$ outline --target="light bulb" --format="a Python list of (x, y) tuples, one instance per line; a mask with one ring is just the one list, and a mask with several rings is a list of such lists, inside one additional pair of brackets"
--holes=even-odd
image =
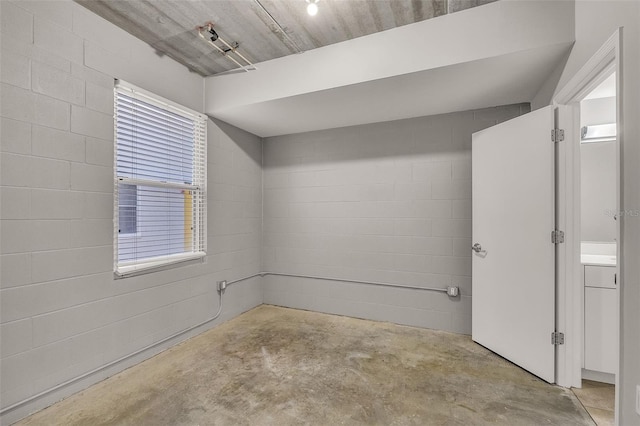
[(316, 3), (314, 2), (310, 2), (307, 7), (307, 11), (310, 16), (314, 16), (316, 15), (318, 11), (318, 7)]

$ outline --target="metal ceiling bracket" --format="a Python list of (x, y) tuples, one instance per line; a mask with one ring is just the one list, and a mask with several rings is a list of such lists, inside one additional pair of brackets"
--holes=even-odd
[[(216, 49), (221, 54), (229, 59), (246, 72), (250, 69), (257, 70), (257, 67), (243, 55), (237, 51), (239, 44), (238, 42), (228, 43), (215, 31), (211, 22), (207, 22), (202, 26), (196, 28), (200, 37), (205, 41)], [(205, 30), (210, 33), (212, 36), (208, 39), (203, 32)], [(214, 43), (219, 40), (225, 47), (221, 47)], [(235, 54), (239, 59), (234, 58), (231, 53)], [(244, 61), (244, 65), (239, 61)]]

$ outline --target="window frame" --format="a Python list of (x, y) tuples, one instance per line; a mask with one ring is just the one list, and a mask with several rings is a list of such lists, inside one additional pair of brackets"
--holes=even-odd
[[(207, 208), (207, 191), (206, 187), (207, 177), (207, 116), (197, 112), (121, 80), (116, 79), (114, 86), (114, 217), (114, 274), (116, 278), (120, 278), (147, 273), (180, 263), (205, 258), (207, 249), (206, 238)], [(149, 179), (140, 179), (122, 176), (118, 175), (118, 93), (152, 105), (165, 111), (193, 121), (194, 126), (193, 155), (193, 178), (191, 184), (171, 182)], [(119, 237), (128, 240), (141, 237), (142, 234), (137, 211), (139, 207), (138, 195), (140, 186), (145, 187), (154, 187), (167, 190), (178, 189), (190, 191), (192, 209), (190, 221), (192, 228), (190, 242), (193, 250), (172, 254), (123, 261), (119, 261)], [(119, 216), (120, 210), (118, 189), (120, 184), (136, 186), (136, 233), (119, 234)]]

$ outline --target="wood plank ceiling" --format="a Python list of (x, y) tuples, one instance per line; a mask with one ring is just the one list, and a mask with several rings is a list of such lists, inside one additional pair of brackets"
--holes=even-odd
[(318, 14), (312, 17), (306, 13), (306, 0), (74, 0), (80, 4), (149, 44), (159, 52), (167, 55), (203, 76), (208, 76), (238, 68), (235, 64), (199, 37), (196, 28), (211, 20), (217, 33), (228, 42), (237, 42), (241, 53), (254, 63), (258, 63), (355, 38), (466, 9), (495, 1), (491, 0), (320, 0)]

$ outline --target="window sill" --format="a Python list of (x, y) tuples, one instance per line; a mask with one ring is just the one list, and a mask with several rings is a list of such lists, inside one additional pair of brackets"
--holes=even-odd
[(186, 253), (159, 257), (147, 259), (143, 262), (131, 263), (133, 262), (124, 262), (123, 264), (117, 265), (114, 274), (116, 279), (130, 277), (163, 270), (181, 263), (202, 259), (207, 255), (203, 252), (199, 252), (197, 253)]

